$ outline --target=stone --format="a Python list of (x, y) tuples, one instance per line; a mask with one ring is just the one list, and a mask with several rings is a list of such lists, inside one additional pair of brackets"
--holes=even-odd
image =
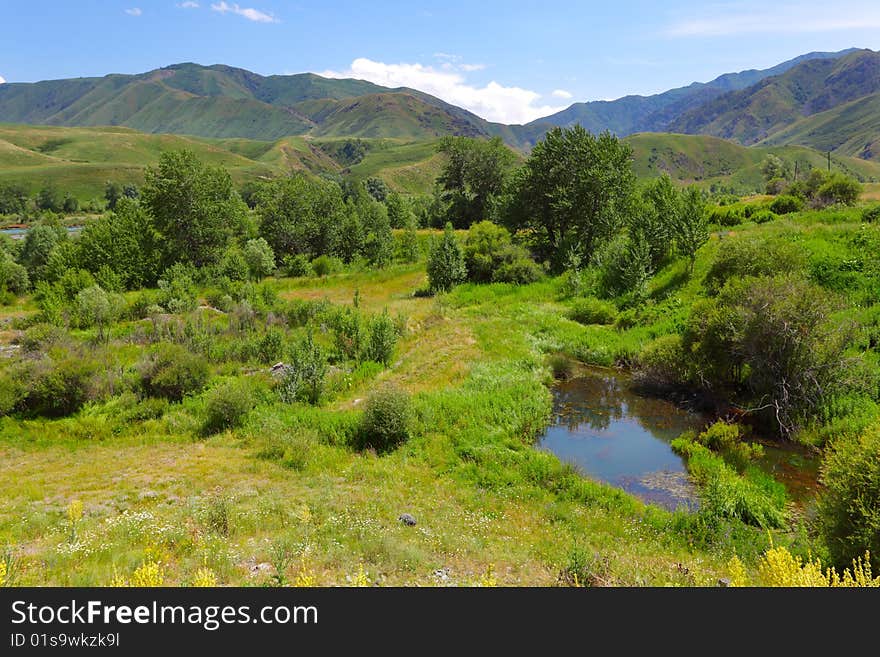
[(403, 513), (398, 518), (402, 523), (408, 526), (415, 526), (417, 523), (415, 517), (408, 513)]
[(727, 578), (722, 578), (718, 580), (718, 586), (723, 587), (730, 587), (731, 583), (731, 580)]

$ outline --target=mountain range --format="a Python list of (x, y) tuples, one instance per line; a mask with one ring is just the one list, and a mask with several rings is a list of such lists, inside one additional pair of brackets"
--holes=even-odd
[(298, 135), (316, 139), (346, 137), (426, 140), (446, 135), (499, 136), (512, 147), (526, 152), (550, 127), (580, 124), (594, 132), (609, 130), (621, 136), (645, 132), (666, 132), (719, 137), (744, 145), (774, 146), (795, 144), (880, 162), (880, 53), (864, 49), (850, 49), (838, 52), (812, 52), (767, 69), (725, 74), (707, 83), (698, 83), (650, 96), (629, 96), (613, 101), (576, 103), (563, 111), (522, 126), (494, 123), (428, 94), (409, 88), (387, 88), (362, 80), (325, 78), (311, 73), (268, 77), (225, 65), (178, 64), (137, 75), (121, 75), (0, 85), (0, 122), (56, 126), (124, 126), (148, 133), (165, 133), (214, 138), (241, 138), (270, 141)]

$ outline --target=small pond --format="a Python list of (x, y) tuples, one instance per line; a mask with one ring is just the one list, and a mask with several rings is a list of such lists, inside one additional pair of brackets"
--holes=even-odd
[[(686, 430), (701, 431), (712, 419), (708, 415), (683, 408), (670, 401), (638, 393), (627, 374), (612, 370), (588, 368), (577, 377), (557, 384), (554, 388), (554, 411), (550, 426), (539, 440), (538, 446), (554, 453), (562, 460), (575, 466), (585, 475), (623, 489), (646, 502), (656, 504), (671, 510), (681, 506), (692, 510), (698, 508), (698, 490), (689, 478), (684, 460), (671, 449), (670, 442)], [(805, 502), (816, 492), (817, 461), (796, 448), (774, 446), (765, 442), (765, 456), (757, 465), (784, 483), (795, 502)]]

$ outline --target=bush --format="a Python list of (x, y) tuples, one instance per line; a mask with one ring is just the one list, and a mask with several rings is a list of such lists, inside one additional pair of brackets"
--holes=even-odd
[(311, 276), (314, 272), (312, 265), (304, 254), (286, 255), (283, 260), (283, 272), (289, 277), (304, 277)]
[(268, 328), (268, 330), (259, 341), (257, 347), (257, 356), (260, 362), (266, 364), (273, 364), (283, 357), (285, 342), (285, 336), (284, 332), (277, 328)]
[(774, 199), (770, 206), (770, 210), (777, 215), (782, 215), (800, 211), (804, 208), (804, 203), (802, 199), (796, 196), (790, 195), (781, 195)]
[(359, 448), (372, 448), (381, 453), (390, 451), (410, 438), (409, 427), (412, 413), (410, 396), (405, 391), (389, 386), (372, 393), (365, 403), (365, 408), (358, 435)]
[(64, 329), (48, 323), (38, 323), (25, 330), (23, 335), (19, 338), (18, 342), (25, 353), (33, 353), (46, 350), (62, 341), (67, 335)]
[(30, 280), (26, 268), (11, 259), (0, 254), (0, 287), (4, 287), (9, 291), (18, 296), (26, 293), (30, 287)]
[(79, 410), (91, 397), (94, 380), (99, 368), (97, 363), (79, 354), (65, 353), (61, 357), (37, 365), (31, 375), (31, 380), (27, 386), (26, 397), (23, 403), (28, 410), (38, 415), (49, 417), (62, 417), (70, 415)]
[(739, 225), (743, 222), (744, 217), (743, 210), (737, 207), (726, 206), (728, 207), (717, 207), (710, 210), (708, 220), (710, 224), (715, 224), (724, 227), (731, 227)]
[(457, 285), (465, 281), (467, 277), (467, 270), (463, 253), (454, 234), (451, 224), (447, 223), (445, 228), (443, 237), (433, 245), (428, 258), (427, 271), (430, 289), (434, 293), (448, 291)]
[(543, 269), (532, 259), (527, 250), (519, 246), (511, 244), (498, 254), (497, 266), (492, 276), (492, 282), (501, 283), (509, 283), (519, 285), (529, 284), (540, 280), (543, 275)]
[(212, 390), (208, 395), (206, 405), (206, 417), (203, 429), (205, 433), (211, 434), (241, 426), (248, 413), (255, 407), (255, 399), (249, 383), (245, 381), (234, 381), (222, 385)]
[(832, 444), (823, 461), (821, 472), (821, 480), (825, 488), (820, 496), (819, 509), (824, 537), (833, 558), (838, 565), (843, 565), (870, 550), (875, 568), (880, 568), (880, 425), (874, 425), (856, 439), (840, 438)]
[(767, 210), (761, 210), (753, 214), (751, 219), (754, 223), (758, 224), (762, 224), (767, 223), (776, 219), (777, 215), (773, 211)]
[(195, 310), (197, 303), (194, 279), (194, 270), (178, 262), (165, 271), (158, 283), (160, 291), (158, 297), (158, 303), (170, 313), (181, 313)]
[(805, 268), (806, 262), (802, 249), (793, 244), (753, 238), (738, 238), (723, 241), (704, 280), (704, 285), (711, 294), (717, 293), (729, 279), (738, 276), (764, 276), (794, 272)]
[(828, 205), (836, 203), (847, 205), (854, 205), (858, 199), (862, 192), (862, 187), (858, 181), (838, 173), (832, 173), (827, 179), (819, 188), (815, 194), (821, 205)]
[(391, 364), (398, 338), (398, 333), (394, 322), (386, 310), (381, 314), (372, 318), (369, 325), (369, 334), (364, 355), (365, 359), (379, 363), (387, 367)]
[(594, 297), (588, 297), (576, 300), (572, 307), (567, 314), (569, 318), (581, 324), (588, 325), (608, 325), (613, 324), (617, 316), (617, 309), (612, 303), (600, 300)]
[(678, 386), (686, 382), (687, 378), (686, 367), (687, 362), (684, 356), (681, 337), (676, 334), (659, 337), (646, 344), (638, 356), (635, 371), (635, 377), (638, 382), (644, 385), (665, 388)]
[(322, 255), (312, 261), (311, 265), (315, 275), (319, 277), (327, 276), (341, 272), (343, 269), (343, 263), (340, 259), (326, 255)]
[(328, 366), (326, 357), (322, 349), (314, 341), (310, 331), (303, 341), (292, 350), (291, 357), (291, 362), (286, 368), (281, 382), (278, 389), (281, 400), (286, 403), (292, 403), (302, 400), (314, 405), (318, 404), (323, 393)]
[(201, 391), (208, 379), (208, 366), (202, 357), (196, 356), (180, 345), (169, 343), (161, 343), (138, 366), (142, 388), (149, 395), (180, 402), (188, 394)]
[(273, 272), (276, 266), (275, 256), (268, 242), (263, 238), (248, 240), (243, 251), (243, 255), (249, 271), (250, 277), (255, 280), (261, 280)]
[(862, 213), (861, 218), (862, 221), (868, 223), (880, 222), (880, 204), (878, 204), (873, 206), (865, 208)]

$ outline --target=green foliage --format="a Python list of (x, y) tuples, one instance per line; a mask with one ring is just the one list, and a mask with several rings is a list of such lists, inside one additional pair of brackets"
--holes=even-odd
[(229, 173), (223, 168), (206, 166), (191, 150), (162, 152), (157, 166), (146, 168), (142, 198), (155, 223), (155, 227), (162, 236), (167, 263), (185, 262), (200, 267), (218, 262), (233, 234), (241, 229), (245, 221), (247, 208), (234, 188)]
[(489, 218), (489, 210), (495, 197), (501, 194), (506, 174), (515, 161), (515, 157), (498, 136), (488, 140), (465, 137), (445, 137), (437, 150), (448, 158), (436, 183), (442, 191), (442, 200), (447, 206), (445, 220), (457, 228), (467, 228), (472, 224)]
[(875, 205), (867, 207), (862, 211), (861, 220), (866, 223), (880, 223), (880, 204), (875, 204)]
[(208, 378), (208, 366), (203, 357), (194, 354), (180, 345), (162, 342), (140, 361), (138, 368), (141, 386), (146, 394), (167, 399), (171, 401), (181, 401), (186, 395), (199, 392), (204, 388)]
[(797, 272), (803, 270), (806, 264), (803, 250), (788, 242), (752, 237), (742, 237), (722, 241), (714, 260), (704, 280), (704, 284), (711, 295), (717, 293), (727, 281), (735, 277), (754, 276), (766, 276)]
[(534, 148), (525, 165), (511, 181), (509, 200), (504, 212), (504, 221), (513, 231), (524, 230), (530, 232), (540, 259), (550, 261), (553, 271), (560, 272), (571, 249), (576, 251), (588, 263), (597, 248), (628, 221), (635, 178), (631, 163), (632, 149), (607, 131), (596, 137), (578, 125), (568, 129), (554, 128)]
[(679, 254), (688, 258), (689, 264), (689, 273), (692, 274), (696, 260), (697, 252), (709, 240), (708, 217), (706, 206), (702, 193), (698, 188), (691, 186), (682, 193), (677, 219), (673, 228), (676, 248)]
[(701, 486), (702, 512), (721, 518), (731, 518), (764, 528), (775, 528), (784, 527), (786, 520), (785, 506), (787, 499), (784, 486), (757, 470), (750, 470), (742, 477), (733, 468), (726, 464), (723, 458), (714, 454), (706, 447), (695, 441), (692, 436), (685, 434), (672, 442), (673, 449), (687, 458), (688, 470)]
[(4, 288), (10, 292), (19, 296), (24, 294), (30, 289), (30, 280), (28, 274), (27, 269), (4, 254), (0, 254), (0, 288)]
[(256, 211), (260, 218), (260, 235), (268, 242), (277, 258), (295, 254), (306, 254), (313, 258), (325, 255), (330, 256), (340, 255), (341, 240), (344, 236), (345, 207), (340, 187), (332, 182), (311, 179), (304, 174), (300, 173), (289, 177), (273, 181), (265, 185), (257, 195)]
[(608, 325), (613, 324), (617, 317), (617, 309), (611, 302), (600, 300), (594, 297), (588, 297), (576, 300), (568, 313), (568, 317), (573, 320), (582, 324)]
[(364, 359), (383, 364), (386, 368), (391, 364), (398, 339), (398, 333), (395, 324), (386, 309), (382, 314), (374, 316), (369, 322), (368, 335), (369, 335), (364, 353)]
[(823, 460), (821, 478), (824, 488), (820, 496), (819, 510), (824, 537), (834, 560), (840, 566), (869, 551), (875, 565), (880, 554), (880, 426), (874, 425), (855, 438), (840, 437), (832, 443)]
[(818, 189), (815, 196), (822, 205), (840, 204), (847, 205), (854, 205), (863, 191), (861, 184), (858, 181), (839, 173), (834, 172), (826, 180)]
[(633, 235), (621, 235), (605, 244), (595, 255), (594, 260), (599, 272), (599, 293), (607, 298), (629, 295), (636, 299), (643, 298), (647, 292), (647, 282), (653, 272), (649, 245), (639, 234)]
[(192, 311), (197, 307), (196, 291), (193, 270), (181, 263), (176, 263), (163, 273), (158, 283), (159, 287), (158, 303), (170, 313), (179, 313)]
[(251, 279), (259, 281), (272, 273), (275, 269), (276, 265), (274, 253), (265, 238), (249, 239), (244, 247), (243, 254)]
[(403, 229), (410, 225), (415, 221), (415, 217), (408, 201), (396, 192), (392, 192), (386, 197), (385, 202), (389, 222), (391, 229)]
[(687, 362), (682, 347), (681, 335), (673, 334), (659, 337), (647, 343), (638, 354), (635, 370), (635, 377), (641, 384), (659, 388), (672, 388), (680, 386), (688, 381)]
[(46, 267), (51, 253), (58, 243), (67, 239), (66, 232), (60, 225), (49, 222), (41, 222), (27, 230), (20, 255), (20, 262), (27, 270), (29, 276), (32, 281), (43, 280)]
[(293, 403), (297, 401), (305, 401), (310, 404), (315, 405), (319, 403), (324, 390), (326, 374), (328, 369), (327, 358), (324, 352), (319, 345), (315, 343), (311, 331), (306, 336), (291, 352), (291, 363), (285, 368), (282, 380), (278, 388), (280, 398), (286, 403)]
[(770, 210), (761, 210), (753, 214), (750, 218), (753, 222), (757, 224), (764, 224), (777, 219), (777, 214)]
[(408, 393), (394, 386), (386, 386), (374, 392), (367, 398), (357, 438), (357, 447), (361, 449), (373, 449), (380, 453), (391, 451), (408, 440), (410, 436), (410, 426), (412, 422), (412, 403)]
[(206, 415), (203, 430), (207, 435), (230, 429), (240, 427), (256, 403), (251, 383), (239, 380), (222, 384), (208, 392), (205, 408)]
[(430, 290), (434, 293), (448, 291), (457, 285), (465, 281), (467, 277), (467, 270), (462, 250), (454, 233), (451, 224), (447, 224), (442, 238), (433, 245), (428, 258), (427, 269)]
[(783, 215), (801, 211), (804, 207), (804, 203), (802, 199), (793, 195), (781, 195), (774, 199), (769, 208), (774, 213), (778, 215)]
[(315, 276), (324, 277), (341, 272), (344, 267), (342, 261), (337, 258), (325, 255), (321, 255), (310, 263)]
[(271, 326), (260, 339), (257, 348), (257, 357), (261, 363), (268, 364), (273, 364), (279, 361), (283, 356), (285, 352), (285, 333), (280, 329)]
[(709, 223), (724, 227), (730, 227), (737, 226), (743, 223), (744, 219), (743, 209), (741, 207), (729, 206), (721, 206), (712, 208), (709, 212), (708, 217)]
[(464, 255), (469, 280), (480, 283), (495, 282), (504, 282), (518, 284), (533, 283), (541, 277), (542, 271), (530, 257), (525, 249), (513, 244), (509, 233), (506, 229), (489, 221), (482, 221), (471, 226), (464, 244)]
[(282, 269), (285, 275), (289, 277), (306, 277), (315, 274), (311, 263), (305, 254), (287, 254), (283, 260)]
[(709, 385), (731, 388), (744, 387), (771, 423), (783, 434), (789, 436), (811, 418), (818, 416), (825, 405), (841, 390), (846, 363), (844, 353), (848, 339), (846, 328), (830, 323), (831, 304), (823, 290), (795, 276), (788, 275), (774, 277), (731, 279), (716, 299), (693, 305), (685, 333), (683, 346), (696, 370), (695, 377)]
[(363, 197), (356, 202), (356, 209), (361, 227), (363, 238), (361, 250), (364, 256), (371, 265), (382, 267), (390, 263), (393, 256), (393, 237), (387, 212), (384, 205), (376, 201)]
[(34, 414), (46, 417), (65, 417), (78, 411), (93, 395), (93, 386), (99, 370), (99, 363), (83, 354), (63, 350), (49, 358), (36, 363), (30, 371), (24, 399), (21, 404), (24, 409)]
[(124, 299), (118, 294), (109, 294), (96, 284), (79, 291), (74, 301), (74, 315), (77, 325), (81, 328), (98, 327), (100, 340), (105, 337), (105, 332), (109, 326), (120, 317), (125, 306)]
[(385, 202), (390, 192), (390, 191), (386, 183), (382, 179), (375, 177), (370, 177), (363, 183), (367, 192), (375, 202)]

